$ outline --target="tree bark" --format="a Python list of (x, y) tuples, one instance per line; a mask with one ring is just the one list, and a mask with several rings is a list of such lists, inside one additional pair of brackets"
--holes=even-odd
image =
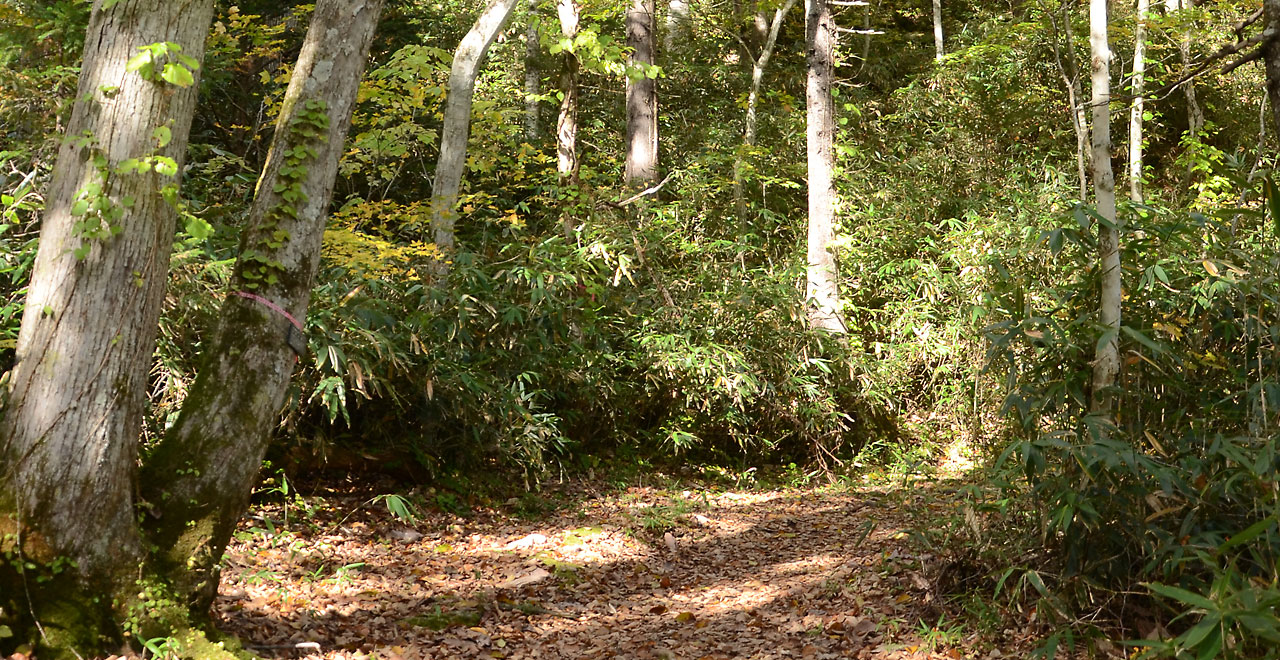
[(831, 92), (834, 75), (835, 26), (827, 0), (806, 0), (806, 32), (808, 68), (806, 96), (807, 116), (808, 217), (806, 293), (810, 327), (836, 333), (844, 333), (846, 328), (839, 312), (840, 307), (837, 263), (830, 247), (834, 239), (836, 195), (833, 182), (835, 110)]
[(1113, 411), (1113, 397), (1109, 391), (1115, 384), (1119, 369), (1118, 336), (1121, 320), (1122, 287), (1113, 173), (1110, 158), (1111, 145), (1109, 108), (1110, 100), (1110, 51), (1108, 41), (1107, 0), (1090, 0), (1090, 32), (1093, 118), (1092, 137), (1092, 167), (1096, 210), (1104, 222), (1098, 222), (1099, 241), (1100, 291), (1099, 319), (1105, 335), (1097, 346), (1092, 375), (1092, 411), (1109, 417)]
[[(490, 0), (455, 52), (450, 74), (440, 146), (440, 154), (433, 183), (432, 224), (434, 243), (448, 256), (455, 247), (454, 225), (456, 218), (456, 205), (466, 159), (470, 118), (476, 78), (489, 48), (509, 18), (516, 4), (516, 0)], [(437, 274), (442, 275), (448, 272), (447, 261), (442, 261)]]
[(539, 66), (539, 59), (541, 50), (537, 16), (538, 0), (528, 0), (528, 22), (526, 28), (526, 51), (524, 60), (525, 114), (525, 138), (531, 142), (537, 140), (541, 135), (539, 97), (541, 93), (541, 70)]
[(1265, 43), (1263, 47), (1267, 94), (1272, 112), (1273, 127), (1280, 136), (1280, 0), (1264, 0), (1265, 29), (1273, 34)]
[(669, 0), (664, 33), (664, 56), (669, 57), (680, 48), (680, 44), (684, 43), (688, 36), (688, 29), (691, 17), (691, 9), (689, 0)]
[(210, 349), (174, 426), (152, 454), (144, 468), (141, 491), (148, 505), (163, 508), (163, 516), (148, 524), (149, 540), (160, 549), (157, 558), (164, 572), (175, 574), (175, 584), (197, 612), (206, 613), (216, 593), (222, 554), (240, 516), (244, 513), (297, 359), (291, 343), (306, 346), (299, 326), (305, 317), (319, 263), (321, 243), (339, 161), (383, 0), (319, 0), (281, 109), (271, 149), (259, 183), (238, 259)]
[(941, 0), (932, 0), (933, 18), (933, 30), (935, 46), (935, 60), (942, 60), (945, 54), (944, 47), (944, 38), (942, 14), (942, 4)]
[[(51, 601), (36, 604), (37, 616), (53, 617), (58, 610), (73, 620), (44, 619), (55, 639), (44, 639), (52, 647), (81, 645), (72, 628), (96, 625), (141, 558), (142, 547), (134, 520), (132, 489), (150, 363), (166, 280), (176, 217), (175, 202), (197, 95), (199, 66), (213, 13), (213, 0), (124, 0), (105, 10), (99, 0), (91, 10), (76, 100), (48, 190), (38, 250), (22, 322), (0, 438), (0, 551), (19, 550), (35, 563), (74, 560), (77, 593), (50, 594)], [(148, 66), (125, 66), (145, 46), (169, 42), (182, 48), (152, 55)], [(0, 606), (9, 588), (0, 577)], [(85, 595), (100, 596), (95, 607)]]
[[(764, 44), (758, 57), (753, 60), (744, 127), (744, 144), (749, 147), (755, 145), (757, 140), (758, 119), (757, 114), (758, 101), (764, 73), (771, 59), (781, 26), (786, 15), (798, 0), (786, 0), (783, 6), (775, 10)], [(742, 154), (735, 159), (734, 170), (734, 196), (739, 218), (745, 217), (745, 202), (742, 189), (743, 167)]]
[(633, 0), (626, 14), (627, 45), (632, 49), (626, 85), (626, 155), (624, 181), (628, 186), (640, 186), (657, 181), (659, 140), (657, 121), (658, 106), (656, 80), (648, 75), (655, 62), (654, 29), (655, 0)]
[(1148, 16), (1150, 9), (1150, 0), (1137, 0), (1137, 22), (1135, 30), (1134, 60), (1131, 81), (1131, 90), (1133, 98), (1131, 109), (1129, 131), (1129, 180), (1131, 201), (1141, 203), (1143, 199), (1143, 177), (1144, 173), (1143, 154), (1143, 137), (1145, 76), (1145, 60)]
[[(575, 187), (578, 182), (579, 164), (576, 143), (577, 139), (578, 85), (579, 62), (573, 48), (562, 51), (562, 68), (560, 82), (562, 97), (557, 124), (557, 168), (559, 185), (563, 188)], [(577, 35), (579, 27), (579, 15), (576, 0), (557, 0), (557, 11), (562, 36), (572, 44)], [(575, 215), (570, 209), (562, 213), (562, 225), (566, 238), (571, 239), (576, 228)]]
[[(1076, 137), (1076, 152), (1079, 198), (1083, 203), (1089, 197), (1089, 136), (1088, 121), (1082, 101), (1083, 97), (1079, 72), (1074, 55), (1074, 33), (1070, 11), (1074, 0), (1062, 4), (1062, 15), (1063, 31), (1066, 38), (1068, 52), (1064, 54), (1060, 48), (1056, 33), (1051, 43), (1058, 70), (1067, 93), (1073, 130)], [(1057, 23), (1052, 13), (1046, 13), (1057, 30)]]

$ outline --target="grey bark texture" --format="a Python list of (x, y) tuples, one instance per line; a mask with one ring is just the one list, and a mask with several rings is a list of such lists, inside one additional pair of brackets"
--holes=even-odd
[[(182, 576), (175, 583), (198, 609), (207, 610), (216, 592), (223, 550), (246, 507), (273, 429), (277, 422), (297, 358), (286, 339), (294, 330), (291, 318), (259, 300), (239, 296), (237, 291), (262, 297), (300, 321), (305, 318), (320, 259), (321, 244), (339, 160), (383, 0), (319, 0), (282, 106), (268, 158), (258, 185), (237, 263), (210, 348), (174, 426), (148, 460), (141, 484), (145, 501), (163, 509), (163, 517), (151, 524), (150, 541), (161, 549), (158, 560)], [(300, 154), (305, 174), (294, 180), (281, 173), (296, 164)]]
[(1272, 112), (1272, 127), (1280, 136), (1280, 0), (1264, 0), (1265, 30), (1271, 33), (1263, 47), (1267, 94)]
[[(1079, 69), (1076, 63), (1071, 11), (1072, 3), (1064, 2), (1061, 8), (1062, 30), (1066, 38), (1067, 52), (1063, 53), (1056, 34), (1051, 42), (1058, 70), (1068, 97), (1069, 108), (1072, 125), (1076, 138), (1076, 155), (1079, 197), (1082, 202), (1087, 201), (1089, 194), (1089, 136), (1088, 121), (1085, 110)], [(1057, 30), (1057, 22), (1050, 12), (1049, 16)]]
[(627, 44), (632, 50), (626, 88), (626, 152), (624, 182), (630, 186), (640, 186), (657, 180), (659, 139), (657, 121), (658, 105), (656, 80), (645, 74), (647, 69), (655, 64), (654, 14), (656, 0), (632, 0), (626, 15), (626, 28)]
[(942, 0), (932, 0), (933, 22), (933, 32), (935, 47), (935, 60), (942, 60), (945, 54), (942, 7)]
[(834, 52), (836, 28), (827, 0), (806, 0), (806, 36), (808, 69), (806, 94), (807, 116), (808, 217), (806, 295), (811, 328), (844, 334), (846, 328), (839, 312), (840, 307), (837, 263), (830, 246), (834, 239), (836, 196), (833, 179), (835, 114), (834, 99), (831, 94), (834, 77)]
[[(434, 243), (448, 256), (455, 247), (454, 225), (456, 218), (456, 205), (466, 160), (471, 112), (476, 79), (489, 48), (511, 16), (517, 0), (489, 0), (469, 32), (464, 37), (455, 52), (450, 74), (440, 146), (440, 154), (433, 183), (432, 226)], [(447, 272), (447, 263), (442, 263), (440, 274)]]
[[(557, 168), (559, 184), (563, 187), (577, 186), (578, 180), (579, 164), (577, 150), (578, 79), (579, 63), (577, 56), (570, 48), (561, 52), (562, 64), (560, 87), (562, 95), (557, 124)], [(572, 42), (578, 34), (579, 24), (579, 13), (575, 0), (557, 0), (557, 12), (562, 36)], [(572, 238), (576, 225), (574, 213), (569, 211), (562, 215), (562, 225), (566, 238)]]
[(525, 138), (532, 142), (541, 136), (540, 108), (539, 97), (541, 93), (541, 70), (539, 63), (541, 51), (538, 15), (538, 0), (528, 0), (527, 7), (528, 14), (526, 29), (526, 51), (524, 60), (525, 106)]
[[(75, 105), (49, 186), (38, 251), (18, 341), (0, 442), (0, 535), (17, 531), (29, 556), (74, 559), (81, 579), (104, 593), (136, 565), (143, 549), (134, 519), (133, 492), (139, 433), (177, 213), (161, 191), (180, 182), (176, 173), (120, 171), (121, 165), (154, 156), (172, 159), (181, 173), (199, 83), (183, 87), (159, 79), (165, 62), (156, 62), (150, 79), (125, 67), (142, 45), (169, 41), (181, 45), (181, 54), (200, 61), (212, 17), (213, 0), (125, 0), (104, 11), (99, 0), (91, 11)], [(87, 236), (77, 223), (91, 223), (105, 235)], [(101, 218), (85, 202), (113, 208)]]
[(1100, 282), (1099, 320), (1107, 339), (1097, 345), (1092, 376), (1092, 411), (1108, 417), (1113, 411), (1113, 398), (1109, 391), (1115, 384), (1119, 369), (1118, 334), (1121, 323), (1122, 285), (1114, 185), (1110, 155), (1111, 145), (1109, 104), (1110, 100), (1110, 62), (1112, 56), (1108, 41), (1107, 0), (1090, 0), (1090, 33), (1093, 123), (1092, 130), (1092, 168), (1096, 210), (1106, 223), (1098, 222)]
[(1129, 129), (1129, 171), (1130, 199), (1135, 202), (1143, 202), (1143, 140), (1145, 73), (1145, 64), (1147, 29), (1147, 22), (1150, 10), (1150, 0), (1137, 0), (1137, 21), (1135, 32), (1134, 60), (1131, 81), (1132, 102)]

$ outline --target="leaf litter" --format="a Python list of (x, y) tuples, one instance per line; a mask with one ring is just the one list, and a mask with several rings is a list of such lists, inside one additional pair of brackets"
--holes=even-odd
[(280, 510), (266, 505), (247, 518), (229, 549), (215, 611), (221, 627), (264, 656), (344, 659), (491, 658), (612, 658), (716, 660), (731, 658), (854, 658), (875, 660), (989, 658), (1025, 655), (1031, 636), (1011, 631), (998, 650), (976, 633), (944, 644), (922, 638), (920, 621), (937, 620), (939, 609), (925, 565), (931, 557), (913, 555), (905, 539), (910, 516), (874, 491), (788, 490), (714, 493), (635, 487), (606, 495), (577, 483), (579, 506), (529, 522), (502, 510), (480, 510), (467, 517), (442, 512), (429, 514), (408, 525), (354, 499), (332, 498), (314, 509), (307, 523), (282, 531), (267, 523)]

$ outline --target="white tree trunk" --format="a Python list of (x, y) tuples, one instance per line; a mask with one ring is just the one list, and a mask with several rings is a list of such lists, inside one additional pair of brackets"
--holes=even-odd
[[(434, 242), (448, 256), (455, 247), (454, 225), (456, 218), (456, 204), (466, 160), (470, 118), (476, 78), (489, 48), (511, 15), (517, 0), (490, 0), (455, 52), (450, 74), (440, 146), (440, 154), (433, 183), (432, 224)], [(439, 274), (447, 272), (447, 262), (442, 262)]]
[[(562, 97), (557, 125), (557, 168), (559, 184), (563, 187), (575, 186), (578, 181), (579, 164), (576, 144), (578, 128), (577, 120), (578, 106), (578, 80), (579, 62), (573, 50), (564, 50), (562, 54), (562, 68), (560, 86)], [(562, 36), (572, 42), (577, 35), (579, 27), (579, 13), (575, 0), (557, 0), (557, 11)], [(562, 216), (562, 224), (566, 238), (572, 238), (576, 225), (574, 211), (565, 211)]]
[(935, 47), (935, 60), (942, 60), (945, 54), (944, 47), (944, 40), (942, 8), (942, 0), (932, 0), (933, 18), (933, 28)]
[(1131, 109), (1129, 131), (1129, 170), (1130, 200), (1139, 203), (1143, 201), (1143, 177), (1144, 173), (1143, 154), (1143, 137), (1145, 76), (1145, 60), (1147, 29), (1147, 21), (1150, 9), (1150, 0), (1137, 0), (1137, 24), (1135, 30), (1134, 60), (1131, 87), (1133, 98)]
[(181, 46), (181, 55), (200, 61), (213, 13), (213, 0), (124, 0), (105, 10), (98, 0), (90, 16), (76, 100), (49, 187), (36, 261), (24, 311), (0, 437), (0, 549), (9, 547), (2, 534), (18, 531), (29, 556), (72, 559), (81, 577), (109, 603), (115, 580), (135, 569), (142, 550), (135, 520), (133, 489), (138, 442), (177, 212), (161, 191), (177, 192), (198, 90), (198, 65), (186, 87), (161, 79), (166, 63), (188, 68), (173, 52), (153, 61), (153, 68), (127, 71), (126, 64), (144, 45), (171, 42)]
[(150, 541), (161, 549), (158, 559), (181, 577), (176, 586), (206, 610), (215, 595), (223, 550), (246, 507), (273, 429), (277, 423), (297, 358), (290, 342), (305, 349), (305, 339), (294, 323), (303, 324), (320, 260), (321, 245), (338, 166), (383, 0), (319, 0), (282, 105), (272, 144), (242, 238), (240, 254), (210, 347), (177, 421), (143, 468), (142, 491), (149, 504), (163, 507), (164, 513), (151, 530)]
[(807, 264), (806, 294), (811, 328), (844, 334), (846, 328), (839, 312), (840, 307), (837, 262), (830, 248), (834, 238), (836, 195), (833, 182), (835, 111), (831, 92), (834, 75), (835, 26), (827, 0), (806, 0), (806, 38), (808, 54), (808, 69), (806, 94), (807, 120), (808, 207)]
[(688, 28), (691, 20), (691, 9), (689, 0), (669, 0), (665, 24), (664, 44), (664, 55), (669, 57), (678, 50), (683, 43), (687, 40), (689, 32)]
[(1092, 129), (1092, 164), (1094, 189), (1097, 213), (1107, 222), (1098, 222), (1100, 279), (1101, 283), (1099, 318), (1108, 339), (1098, 344), (1093, 367), (1092, 390), (1092, 408), (1094, 412), (1110, 416), (1113, 406), (1112, 395), (1106, 391), (1114, 386), (1119, 370), (1118, 336), (1121, 320), (1122, 286), (1116, 215), (1114, 180), (1110, 156), (1111, 145), (1109, 108), (1110, 100), (1110, 70), (1111, 53), (1108, 42), (1107, 0), (1090, 0), (1090, 29), (1093, 124)]
[[(782, 7), (775, 10), (766, 39), (759, 55), (753, 60), (744, 127), (744, 145), (754, 146), (757, 140), (758, 120), (757, 113), (758, 101), (764, 73), (771, 59), (782, 24), (786, 15), (799, 0), (786, 0)], [(742, 157), (740, 154), (734, 161), (734, 196), (739, 218), (745, 216), (745, 202), (742, 189), (743, 167)]]
[(656, 181), (658, 173), (658, 155), (659, 141), (657, 120), (658, 106), (656, 80), (644, 74), (644, 70), (655, 64), (654, 41), (654, 22), (655, 0), (632, 0), (626, 15), (627, 44), (632, 50), (626, 88), (626, 155), (624, 181), (628, 186), (637, 186)]
[(541, 48), (537, 17), (538, 0), (528, 0), (527, 10), (526, 43), (524, 82), (525, 92), (525, 138), (531, 142), (537, 140), (541, 135), (539, 97), (541, 93), (541, 71), (539, 65), (539, 59)]

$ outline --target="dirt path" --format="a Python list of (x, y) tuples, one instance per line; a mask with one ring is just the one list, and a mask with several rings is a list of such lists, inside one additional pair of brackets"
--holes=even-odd
[(801, 490), (731, 493), (633, 488), (606, 496), (581, 496), (565, 509), (535, 522), (492, 513), (463, 518), (437, 513), (407, 528), (369, 505), (339, 524), (343, 510), (313, 511), (307, 519), (319, 531), (272, 534), (263, 530), (267, 518), (281, 519), (279, 507), (260, 511), (256, 532), (246, 529), (232, 548), (217, 606), (224, 628), (239, 635), (259, 653), (289, 657), (364, 658), (752, 658), (998, 658), (975, 634), (937, 624), (940, 611), (926, 570), (931, 558), (907, 551), (903, 505), (912, 506), (913, 496), (879, 494)]

